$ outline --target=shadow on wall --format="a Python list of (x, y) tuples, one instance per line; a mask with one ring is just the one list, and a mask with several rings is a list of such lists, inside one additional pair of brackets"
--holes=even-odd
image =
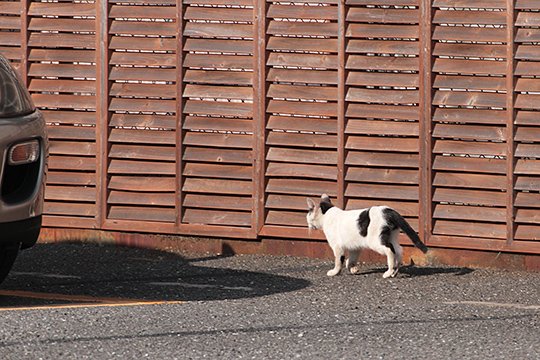
[[(220, 256), (205, 258), (186, 258), (172, 253), (153, 250), (84, 243), (57, 243), (55, 244), (37, 244), (34, 248), (21, 252), (11, 273), (1, 286), (1, 290), (20, 290), (37, 292), (98, 297), (166, 301), (205, 301), (256, 297), (302, 289), (310, 285), (309, 281), (291, 277), (251, 271), (244, 269), (241, 259), (233, 263), (234, 268), (226, 268), (231, 262), (222, 262)], [(10, 305), (3, 299), (0, 295), (0, 307)]]

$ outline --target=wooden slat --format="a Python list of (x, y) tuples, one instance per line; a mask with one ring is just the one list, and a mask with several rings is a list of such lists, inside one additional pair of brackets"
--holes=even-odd
[(337, 101), (337, 88), (333, 87), (309, 86), (303, 86), (283, 85), (271, 84), (266, 94), (270, 97), (277, 98), (300, 99), (316, 100)]
[(328, 6), (322, 7), (318, 6), (290, 5), (283, 5), (271, 4), (266, 15), (270, 18), (297, 19), (331, 20), (337, 20), (337, 8)]
[(345, 147), (351, 150), (358, 150), (381, 151), (399, 153), (417, 153), (419, 148), (418, 139), (414, 138), (394, 138), (378, 137), (368, 137), (352, 136), (347, 139)]
[(290, 101), (270, 100), (266, 111), (277, 114), (284, 114), (312, 116), (330, 116), (337, 117), (337, 103), (308, 102)]
[(418, 168), (418, 154), (399, 154), (399, 156), (395, 153), (362, 152), (358, 151), (349, 151), (346, 157), (345, 164), (348, 165), (357, 165), (366, 166), (385, 167), (414, 168)]
[(301, 164), (291, 164), (270, 162), (266, 170), (266, 176), (271, 177), (294, 177), (330, 180), (337, 180), (337, 171), (335, 167)]
[(347, 37), (360, 38), (384, 38), (415, 39), (419, 37), (419, 30), (418, 26), (402, 25), (391, 25), (369, 24), (359, 24), (351, 23), (347, 28), (346, 35)]
[(308, 36), (337, 36), (337, 23), (329, 23), (299, 22), (278, 21), (270, 20), (268, 26), (267, 33), (271, 35), (285, 35)]
[(269, 210), (265, 220), (265, 224), (278, 225), (282, 225), (302, 227), (306, 227), (307, 225), (306, 220), (305, 213), (288, 211), (275, 211)]
[(188, 176), (210, 178), (234, 179), (251, 180), (251, 173), (252, 169), (248, 166), (234, 165), (217, 164), (195, 163), (186, 163), (182, 174)]
[(319, 134), (302, 134), (302, 136), (298, 136), (298, 134), (281, 132), (272, 132), (268, 134), (267, 141), (267, 145), (309, 148), (330, 148), (335, 149), (337, 145), (337, 138), (335, 135)]
[(337, 84), (337, 72), (335, 71), (324, 70), (320, 71), (301, 70), (272, 68), (268, 72), (267, 81), (285, 82), (289, 82), (311, 84)]
[(207, 20), (222, 21), (239, 22), (243, 22), (247, 21), (251, 17), (253, 13), (253, 9), (231, 8), (222, 8), (196, 7), (188, 6), (184, 14), (184, 20)]
[(279, 37), (271, 37), (267, 43), (267, 50), (281, 50), (302, 51), (333, 52), (333, 53), (337, 52), (337, 39), (327, 38), (313, 39), (309, 38)]
[(268, 151), (267, 156), (267, 160), (270, 161), (290, 162), (299, 163), (324, 164), (336, 164), (337, 160), (337, 154), (335, 151), (305, 150), (271, 147)]
[(388, 206), (394, 209), (399, 212), (402, 216), (411, 218), (412, 217), (418, 217), (419, 213), (418, 208), (418, 202), (414, 201), (391, 200), (385, 199), (381, 202), (376, 199), (350, 198), (352, 199), (348, 199), (346, 209), (361, 209), (366, 208), (377, 205), (381, 205)]
[(267, 65), (273, 66), (281, 66), (300, 67), (307, 68), (330, 69), (337, 69), (337, 56), (333, 55), (321, 55), (301, 54), (279, 53), (272, 53), (268, 56)]
[(253, 132), (253, 121), (244, 119), (218, 118), (207, 117), (197, 116), (186, 116), (183, 125), (183, 129), (205, 130), (212, 131), (246, 132)]
[(433, 163), (433, 169), (444, 171), (454, 171), (478, 173), (506, 174), (505, 167), (505, 160), (485, 158), (476, 158), (452, 156), (436, 156)]
[(349, 53), (358, 54), (374, 54), (407, 55), (419, 55), (419, 42), (413, 41), (402, 41), (380, 40), (371, 40), (350, 39), (347, 43), (346, 51)]
[(504, 176), (487, 175), (479, 174), (465, 174), (455, 173), (437, 172), (433, 178), (433, 185), (442, 187), (465, 188), (493, 189), (506, 190), (506, 177)]
[(267, 129), (283, 130), (298, 131), (332, 133), (336, 133), (336, 119), (331, 119), (309, 118), (303, 117), (281, 116), (270, 116), (267, 125)]
[(236, 23), (230, 24), (202, 23), (188, 22), (184, 28), (184, 36), (197, 37), (206, 37), (210, 38), (217, 37), (228, 37), (249, 39), (253, 37), (253, 26), (250, 24), (240, 24)]
[(215, 195), (216, 194), (208, 195), (193, 194), (189, 193), (184, 196), (183, 206), (195, 208), (218, 209), (230, 210), (231, 209), (249, 211), (252, 209), (252, 199), (248, 197), (229, 196)]
[(418, 200), (418, 186), (389, 185), (383, 184), (363, 184), (351, 183), (346, 186), (345, 195), (349, 197), (375, 198), (384, 199)]
[(387, 56), (372, 56), (350, 55), (348, 58), (346, 66), (347, 69), (378, 70), (410, 71), (419, 71), (419, 60), (416, 58), (403, 57)]
[(168, 193), (175, 191), (175, 179), (172, 177), (159, 177), (145, 176), (141, 177), (129, 176), (112, 176), (108, 184), (108, 189), (114, 190), (143, 192), (164, 192)]
[(433, 152), (437, 154), (448, 154), (471, 155), (505, 156), (507, 150), (504, 143), (488, 142), (465, 141), (455, 140), (441, 140), (437, 139), (434, 143)]
[(230, 164), (251, 164), (252, 153), (251, 151), (229, 150), (219, 150), (207, 148), (186, 147), (182, 159), (186, 161), (201, 162), (223, 163)]
[(94, 204), (78, 203), (70, 203), (60, 202), (48, 201), (44, 204), (44, 208), (43, 210), (45, 215), (58, 215), (69, 216), (88, 217), (92, 217), (96, 216), (97, 212), (96, 206)]
[(170, 152), (170, 148), (161, 146), (142, 146), (139, 144), (132, 145), (118, 144), (111, 144), (109, 152), (109, 157), (112, 158), (137, 159), (145, 160), (168, 161), (175, 161), (175, 154)]
[(111, 24), (109, 30), (111, 34), (124, 35), (142, 35), (165, 36), (174, 36), (176, 33), (175, 24), (171, 22), (160, 22), (124, 21), (120, 21), (114, 20)]
[[(131, 220), (135, 220), (141, 222), (174, 222), (176, 217), (174, 209), (168, 208), (151, 207), (147, 206), (141, 207), (115, 206), (111, 206), (108, 216), (108, 219)], [(144, 225), (148, 228), (148, 223)]]
[[(204, 146), (211, 148), (238, 148), (251, 149), (251, 135), (235, 134), (205, 133), (203, 132), (190, 132), (185, 135), (184, 142), (185, 145)], [(244, 151), (236, 150), (236, 151), (243, 156)], [(215, 152), (219, 152), (220, 150), (208, 149)], [(222, 151), (225, 153), (228, 151)]]
[(248, 72), (217, 71), (197, 70), (186, 70), (184, 77), (184, 82), (189, 83), (209, 84), (218, 85), (229, 85), (227, 84), (236, 85), (252, 85), (252, 73)]
[(109, 16), (110, 18), (151, 19), (174, 19), (175, 17), (172, 12), (170, 7), (162, 6), (132, 6), (112, 5), (109, 12)]
[(501, 225), (489, 223), (470, 222), (465, 222), (438, 220), (434, 224), (433, 234), (460, 236), (465, 236), (487, 238), (489, 239), (494, 238), (502, 239), (506, 238), (506, 225)]
[(174, 163), (168, 163), (152, 162), (112, 159), (109, 164), (108, 171), (109, 174), (129, 175), (175, 175)]
[(28, 12), (28, 15), (39, 16), (43, 16), (47, 15), (54, 16), (95, 16), (95, 5), (90, 3), (49, 3), (31, 2)]
[(310, 196), (319, 196), (324, 193), (328, 194), (330, 196), (336, 196), (335, 183), (330, 181), (295, 179), (281, 179), (277, 178), (275, 179), (269, 179), (266, 188), (266, 192), (269, 193), (294, 194)]
[(108, 204), (123, 205), (131, 205), (152, 206), (174, 207), (175, 203), (174, 198), (171, 193), (155, 193), (147, 192), (143, 193), (137, 192), (138, 193), (130, 192), (118, 191), (112, 190), (114, 191), (110, 191), (107, 200)]
[(461, 189), (439, 188), (435, 188), (433, 195), (433, 202), (452, 203), (476, 205), (505, 207), (506, 196), (503, 192)]
[(488, 11), (482, 10), (478, 11), (462, 10), (451, 10), (451, 11), (439, 9), (435, 11), (432, 22), (436, 24), (459, 24), (482, 25), (506, 25), (506, 20), (505, 13), (501, 11)]
[(363, 167), (352, 167), (347, 170), (345, 180), (348, 181), (369, 182), (378, 183), (401, 184), (409, 184), (413, 185), (418, 184), (419, 178), (418, 170), (390, 169), (367, 168)]
[(247, 195), (251, 194), (251, 181), (211, 179), (187, 178), (184, 183), (182, 190), (188, 192), (212, 194), (226, 194)]
[(369, 118), (395, 120), (418, 120), (419, 118), (418, 108), (411, 106), (385, 105), (359, 104), (352, 103), (348, 105), (346, 113), (347, 118), (348, 117)]
[(355, 8), (353, 7), (348, 11), (346, 20), (350, 22), (384, 23), (401, 24), (417, 24), (419, 21), (419, 9), (403, 9), (381, 8)]

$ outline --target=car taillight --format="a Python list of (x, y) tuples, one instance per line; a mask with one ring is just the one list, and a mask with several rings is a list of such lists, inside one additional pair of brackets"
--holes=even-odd
[(30, 140), (13, 145), (9, 150), (8, 155), (8, 161), (9, 165), (17, 165), (28, 164), (34, 162), (38, 160), (40, 156), (40, 144), (38, 140)]

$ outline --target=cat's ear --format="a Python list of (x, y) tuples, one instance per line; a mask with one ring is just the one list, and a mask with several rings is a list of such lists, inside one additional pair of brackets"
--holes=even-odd
[(307, 200), (308, 208), (310, 211), (314, 209), (316, 205), (315, 206), (315, 202), (310, 198), (305, 199)]

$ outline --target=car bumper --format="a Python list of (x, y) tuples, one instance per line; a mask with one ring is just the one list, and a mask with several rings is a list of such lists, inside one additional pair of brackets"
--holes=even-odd
[(34, 245), (38, 239), (42, 222), (42, 216), (35, 216), (37, 217), (28, 218), (23, 220), (4, 223), (0, 223), (0, 234), (4, 234), (0, 238), (0, 245), (15, 243), (20, 243), (22, 249), (28, 248)]
[[(39, 111), (35, 111), (31, 114), (18, 117), (0, 118), (0, 169), (0, 243), (11, 242), (15, 239), (22, 239), (24, 233), (35, 234), (35, 227), (41, 225), (41, 216), (43, 211), (44, 191), (47, 152), (48, 146), (44, 119)], [(38, 139), (40, 146), (40, 157), (35, 163), (24, 165), (9, 165), (7, 160), (8, 156), (8, 149), (14, 144), (33, 139)]]

